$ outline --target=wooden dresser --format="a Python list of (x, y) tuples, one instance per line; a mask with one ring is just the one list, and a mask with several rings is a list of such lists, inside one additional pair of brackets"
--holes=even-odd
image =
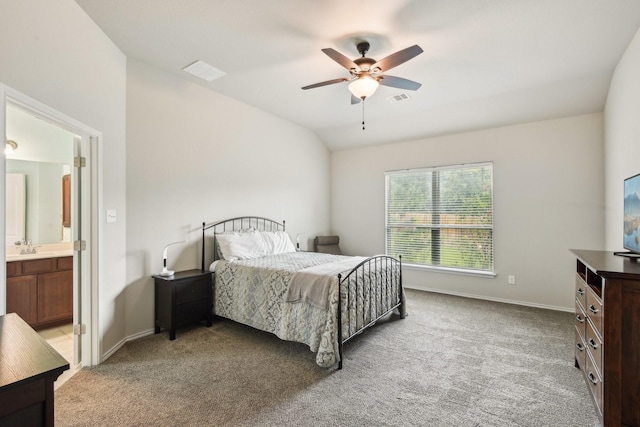
[(69, 363), (15, 313), (0, 316), (0, 426), (54, 426), (54, 382), (64, 370), (69, 369)]
[(640, 262), (615, 255), (611, 252), (584, 250), (571, 250), (577, 256), (575, 285), (576, 305), (575, 336), (575, 366), (580, 369), (590, 390), (599, 416), (604, 426), (640, 426)]

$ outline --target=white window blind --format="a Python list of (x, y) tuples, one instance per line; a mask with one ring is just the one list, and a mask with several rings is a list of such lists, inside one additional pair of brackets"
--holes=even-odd
[(493, 272), (493, 167), (491, 163), (475, 164), (386, 172), (386, 253), (393, 256), (401, 255), (404, 263), (489, 272)]

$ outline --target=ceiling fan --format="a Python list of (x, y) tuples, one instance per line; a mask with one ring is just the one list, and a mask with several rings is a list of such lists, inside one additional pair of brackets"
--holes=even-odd
[(365, 56), (371, 45), (365, 41), (361, 41), (355, 46), (362, 57), (352, 60), (332, 48), (321, 49), (325, 54), (349, 71), (351, 77), (339, 78), (317, 83), (302, 87), (303, 90), (349, 81), (349, 89), (352, 94), (351, 99), (351, 104), (356, 104), (372, 95), (380, 85), (409, 90), (416, 90), (422, 87), (420, 83), (400, 77), (381, 74), (413, 58), (424, 51), (418, 45), (414, 45), (392, 54), (378, 61)]

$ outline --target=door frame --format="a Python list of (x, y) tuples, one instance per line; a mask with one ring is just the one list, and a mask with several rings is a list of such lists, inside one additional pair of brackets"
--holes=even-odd
[[(82, 367), (100, 364), (99, 341), (99, 323), (98, 319), (100, 270), (100, 224), (99, 220), (101, 187), (99, 178), (102, 144), (102, 133), (34, 99), (0, 83), (0, 133), (6, 141), (6, 106), (9, 104), (73, 133), (80, 137), (80, 155), (86, 158), (86, 166), (79, 169), (81, 188), (75, 199), (80, 201), (81, 206), (75, 206), (74, 212), (79, 207), (81, 213), (80, 218), (73, 219), (73, 241), (77, 240), (81, 234), (82, 240), (86, 241), (86, 248), (80, 256), (74, 251), (74, 270), (80, 273), (74, 273), (74, 316), (79, 310), (81, 319), (74, 319), (74, 325), (79, 324), (84, 325), (81, 343)], [(6, 314), (6, 245), (0, 245), (0, 282), (0, 314)], [(6, 157), (3, 148), (0, 160), (0, 200), (5, 200), (6, 182)], [(2, 241), (5, 242), (5, 209), (0, 209), (0, 222), (2, 226)], [(80, 297), (76, 303), (75, 296), (79, 290)]]

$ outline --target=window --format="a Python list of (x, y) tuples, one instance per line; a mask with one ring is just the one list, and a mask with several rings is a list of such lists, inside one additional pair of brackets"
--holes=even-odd
[(493, 202), (492, 185), (493, 167), (491, 163), (475, 164), (386, 172), (386, 253), (393, 256), (401, 255), (404, 263), (456, 270), (484, 272), (493, 272)]

